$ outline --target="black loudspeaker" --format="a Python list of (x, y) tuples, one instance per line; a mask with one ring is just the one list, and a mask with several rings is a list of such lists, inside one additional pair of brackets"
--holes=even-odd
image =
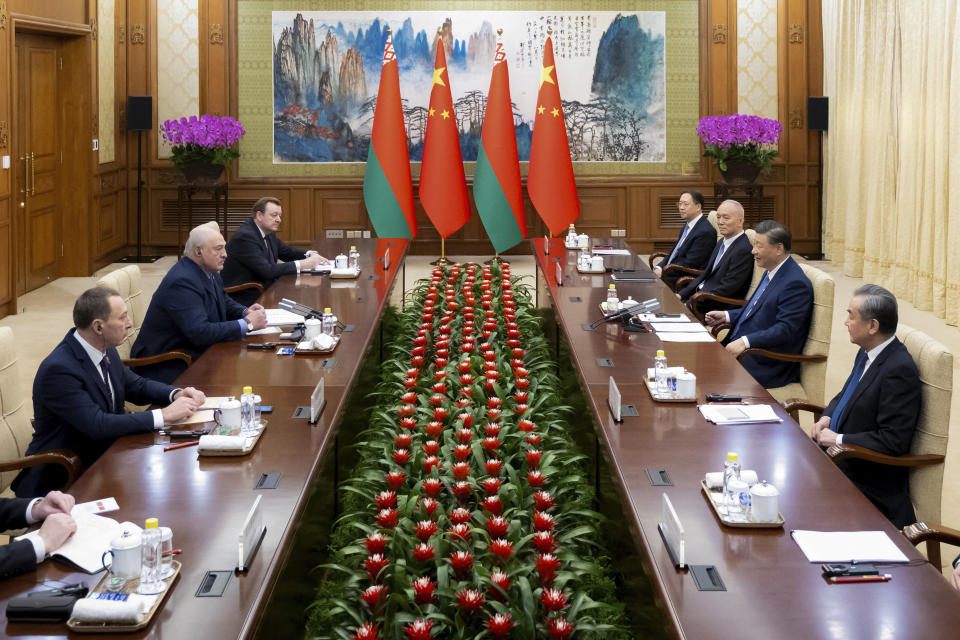
[(152, 129), (152, 96), (128, 96), (127, 101), (127, 131), (148, 131)]
[(828, 106), (828, 97), (824, 96), (819, 97), (813, 96), (808, 96), (808, 129), (813, 130), (828, 131), (828, 125), (829, 115)]

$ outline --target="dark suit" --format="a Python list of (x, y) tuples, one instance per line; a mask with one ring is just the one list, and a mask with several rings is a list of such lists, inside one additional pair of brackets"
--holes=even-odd
[[(747, 337), (750, 346), (790, 354), (801, 354), (806, 342), (813, 308), (813, 291), (812, 284), (795, 261), (789, 255), (770, 282), (753, 308), (749, 309), (750, 304), (728, 312), (732, 328), (725, 343), (731, 342), (743, 336)], [(743, 358), (740, 362), (764, 388), (777, 388), (800, 380), (800, 364), (779, 361), (759, 356), (750, 355)], [(742, 314), (745, 318), (738, 329), (737, 323)]]
[[(708, 259), (706, 270), (678, 292), (685, 304), (698, 290), (726, 297), (741, 299), (745, 297), (752, 281), (754, 260), (751, 245), (747, 235), (743, 233), (733, 241), (725, 251), (714, 270), (714, 263), (724, 239), (716, 242), (713, 251)], [(698, 310), (704, 313), (713, 310), (727, 310), (732, 306), (712, 301), (698, 302)], [(698, 289), (700, 283), (704, 283), (703, 289)]]
[[(227, 256), (222, 273), (223, 284), (227, 287), (250, 282), (258, 282), (268, 287), (280, 276), (297, 272), (294, 261), (306, 258), (304, 252), (288, 246), (278, 239), (274, 232), (262, 236), (260, 230), (252, 218), (248, 218), (234, 233), (226, 246)], [(252, 289), (229, 294), (239, 303), (249, 305), (256, 301), (259, 294), (256, 290)], [(285, 261), (278, 264), (278, 259)]]
[[(34, 381), (33, 400), (35, 417), (33, 438), (26, 451), (27, 455), (55, 449), (68, 449), (79, 456), (84, 468), (92, 464), (119, 436), (150, 431), (154, 427), (151, 412), (124, 413), (124, 402), (129, 401), (138, 405), (159, 404), (166, 405), (174, 388), (139, 376), (125, 366), (114, 348), (106, 350), (110, 361), (108, 370), (116, 401), (111, 406), (108, 390), (101, 374), (74, 335), (75, 329), (71, 329), (65, 337), (40, 365)], [(11, 486), (19, 497), (34, 497), (46, 494), (49, 490), (61, 488), (66, 480), (64, 470), (57, 465), (37, 465), (21, 471)]]
[[(689, 232), (682, 245), (678, 248), (674, 245), (670, 252), (657, 266), (662, 269), (666, 267), (671, 254), (675, 248), (677, 252), (670, 264), (674, 264), (697, 269), (705, 269), (708, 263), (707, 261), (716, 244), (717, 232), (711, 224), (706, 214), (701, 214), (700, 218)], [(670, 288), (676, 290), (676, 280), (686, 275), (679, 271), (672, 270), (662, 275), (662, 279)], [(677, 243), (682, 235), (683, 229), (682, 227)]]
[[(28, 539), (18, 541), (12, 541), (8, 544), (0, 547), (0, 579), (4, 579), (28, 572), (36, 569), (36, 554), (32, 543)], [(26, 510), (31, 498), (0, 498), (0, 530), (19, 529), (27, 526)]]
[[(145, 357), (173, 350), (185, 351), (196, 357), (212, 344), (242, 339), (241, 325), (236, 321), (243, 317), (246, 308), (225, 295), (219, 274), (208, 275), (190, 258), (182, 258), (165, 276), (152, 298), (139, 334), (131, 350), (132, 358)], [(137, 368), (138, 374), (169, 383), (185, 370), (186, 366), (181, 360), (173, 360)]]
[[(909, 453), (921, 406), (921, 384), (915, 363), (904, 345), (895, 338), (877, 356), (856, 385), (837, 423), (830, 426), (843, 436), (842, 443), (860, 446), (886, 455), (897, 456)], [(899, 528), (915, 522), (915, 516), (909, 493), (909, 469), (878, 464), (860, 460), (847, 460), (837, 463), (860, 490)], [(831, 417), (846, 387), (846, 383), (824, 411), (824, 415)]]

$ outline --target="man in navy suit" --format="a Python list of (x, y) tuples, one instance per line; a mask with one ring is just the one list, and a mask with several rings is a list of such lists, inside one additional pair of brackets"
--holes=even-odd
[[(115, 291), (104, 288), (92, 288), (80, 295), (73, 308), (74, 327), (39, 366), (33, 387), (34, 434), (25, 454), (30, 455), (54, 449), (67, 449), (78, 455), (84, 468), (89, 467), (119, 436), (150, 431), (191, 415), (206, 399), (203, 393), (191, 388), (179, 389), (138, 376), (123, 364), (115, 348), (122, 342), (132, 325), (123, 298)], [(11, 485), (18, 497), (33, 497), (62, 486), (67, 479), (64, 471), (59, 465), (45, 464), (23, 469)], [(125, 413), (125, 401), (140, 405), (156, 404), (169, 405), (162, 409), (137, 413)]]
[(679, 217), (685, 222), (678, 239), (668, 256), (652, 269), (671, 289), (676, 290), (676, 280), (684, 275), (682, 271), (670, 269), (665, 275), (662, 271), (669, 263), (701, 270), (706, 268), (708, 259), (716, 243), (716, 231), (703, 213), (704, 198), (697, 190), (689, 190), (682, 193), (678, 202)]
[[(298, 273), (302, 270), (311, 270), (319, 264), (329, 264), (327, 259), (312, 251), (305, 252), (288, 246), (275, 236), (281, 222), (282, 212), (280, 201), (273, 197), (262, 197), (253, 205), (253, 217), (246, 220), (234, 233), (226, 247), (227, 255), (222, 274), (223, 284), (227, 287), (250, 282), (258, 282), (268, 287), (281, 275)], [(253, 288), (229, 294), (238, 303), (248, 305), (257, 300), (258, 294)]]
[(4, 579), (35, 570), (37, 565), (45, 559), (46, 555), (57, 550), (75, 533), (77, 526), (70, 514), (75, 502), (72, 496), (56, 491), (52, 491), (42, 498), (0, 498), (0, 529), (19, 529), (31, 524), (43, 521), (37, 537), (14, 541), (0, 548), (0, 579)]
[[(915, 363), (906, 348), (895, 336), (898, 320), (897, 302), (892, 293), (877, 285), (867, 284), (857, 289), (848, 306), (846, 324), (851, 342), (860, 347), (853, 369), (844, 386), (824, 410), (823, 417), (812, 426), (811, 437), (825, 448), (837, 443), (856, 445), (887, 455), (898, 456), (909, 453), (921, 406), (921, 384)], [(837, 463), (843, 471), (895, 526), (902, 528), (916, 521), (909, 493), (909, 468), (878, 464), (862, 460), (845, 460)]]
[[(184, 250), (184, 257), (166, 274), (150, 302), (139, 334), (131, 350), (131, 357), (146, 357), (173, 350), (184, 351), (196, 356), (215, 343), (239, 340), (249, 331), (261, 329), (266, 326), (266, 312), (260, 304), (244, 307), (225, 295), (220, 275), (226, 257), (225, 242), (220, 232), (202, 225), (192, 230)], [(140, 374), (169, 384), (186, 369), (186, 365), (181, 360), (171, 360), (137, 368)]]
[[(753, 263), (752, 248), (743, 228), (744, 220), (744, 209), (738, 201), (728, 200), (720, 204), (717, 211), (717, 222), (722, 238), (718, 241), (707, 261), (706, 270), (681, 289), (677, 294), (683, 302), (689, 305), (690, 298), (696, 293), (701, 291), (729, 298), (743, 299), (749, 289), (753, 274)], [(704, 313), (714, 310), (730, 309), (734, 306), (715, 301), (705, 300), (697, 304), (698, 310)]]
[[(750, 346), (790, 354), (801, 354), (806, 341), (813, 309), (813, 289), (810, 281), (790, 255), (792, 237), (788, 229), (778, 222), (766, 220), (756, 226), (753, 253), (756, 263), (765, 270), (764, 276), (745, 307), (727, 311), (710, 311), (704, 318), (710, 326), (729, 321), (732, 327), (725, 342), (726, 349), (736, 357)], [(781, 387), (800, 380), (800, 363), (783, 362), (760, 356), (749, 355), (742, 359), (743, 366), (765, 388)]]

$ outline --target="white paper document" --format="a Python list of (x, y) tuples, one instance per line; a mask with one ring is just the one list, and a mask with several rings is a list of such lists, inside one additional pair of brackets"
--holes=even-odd
[(884, 531), (846, 531), (836, 532), (801, 530), (794, 530), (790, 534), (811, 563), (887, 562), (908, 562), (908, 559)]
[(304, 322), (304, 316), (282, 309), (265, 309), (267, 320), (267, 326), (284, 326), (295, 325)]
[(118, 504), (115, 498), (110, 497), (97, 500), (76, 504), (73, 509), (76, 511), (82, 511), (93, 514), (99, 514), (119, 510)]
[(631, 255), (631, 251), (624, 249), (616, 249), (596, 248), (596, 247), (591, 250), (594, 255), (624, 255), (628, 256)]
[(716, 340), (709, 332), (693, 332), (689, 331), (685, 332), (681, 331), (677, 332), (669, 331), (671, 332), (657, 332), (656, 335), (662, 342), (716, 342)]
[(705, 420), (719, 425), (757, 423), (778, 423), (783, 421), (774, 411), (772, 405), (762, 404), (747, 405), (743, 404), (702, 404), (697, 406)]
[(707, 333), (707, 328), (696, 322), (661, 322), (658, 321), (650, 323), (655, 332), (700, 332)]
[(180, 425), (199, 424), (212, 421), (214, 420), (214, 410), (218, 408), (225, 402), (234, 398), (233, 396), (207, 396), (203, 406), (192, 415), (179, 421), (169, 423), (169, 425)]
[(248, 336), (261, 335), (277, 334), (281, 333), (281, 329), (277, 326), (269, 326), (259, 330), (249, 331), (245, 334)]
[(686, 315), (682, 314), (670, 315), (659, 315), (656, 313), (645, 313), (638, 316), (641, 321), (650, 323), (654, 322), (659, 323), (687, 323), (691, 321)]
[[(51, 554), (66, 559), (87, 573), (95, 573), (103, 569), (102, 554), (110, 548), (110, 541), (126, 530), (138, 533), (142, 531), (138, 526), (130, 522), (119, 523), (111, 518), (91, 514), (79, 505), (75, 505), (71, 515), (77, 524), (77, 530), (64, 545)], [(39, 528), (15, 539), (29, 539), (39, 536)]]

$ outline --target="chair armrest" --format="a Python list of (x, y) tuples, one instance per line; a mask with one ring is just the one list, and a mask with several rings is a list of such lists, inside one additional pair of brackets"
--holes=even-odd
[(761, 356), (777, 360), (789, 362), (823, 362), (827, 360), (827, 356), (821, 355), (788, 354), (770, 351), (765, 349), (752, 347), (745, 350), (738, 355), (738, 360), (748, 355), (752, 355)]
[(928, 454), (911, 454), (900, 456), (892, 456), (880, 453), (860, 446), (844, 443), (831, 445), (826, 451), (827, 455), (835, 461), (850, 459), (860, 459), (889, 466), (906, 467), (916, 467), (943, 463), (944, 455)]
[(691, 296), (689, 302), (690, 309), (697, 317), (702, 319), (705, 314), (701, 313), (697, 307), (699, 302), (706, 300), (710, 300), (736, 307), (744, 306), (747, 302), (747, 300), (731, 298), (722, 296), (708, 292), (698, 291)]
[(228, 287), (224, 287), (224, 293), (231, 293), (241, 291), (248, 289), (256, 289), (259, 293), (263, 293), (264, 289), (263, 285), (257, 282), (248, 282)]
[(82, 471), (82, 465), (78, 456), (69, 450), (63, 449), (56, 449), (8, 461), (0, 462), (0, 472), (19, 470), (42, 464), (47, 464), (51, 463), (60, 465), (66, 470), (68, 478), (65, 488), (70, 486)]
[(942, 566), (940, 550), (940, 543), (956, 546), (960, 546), (960, 531), (940, 524), (927, 525), (923, 522), (918, 522), (903, 528), (902, 533), (915, 547), (922, 542), (926, 544), (926, 548), (928, 560), (938, 571), (942, 571)]
[(662, 252), (657, 252), (649, 255), (648, 260), (648, 265), (651, 270), (655, 269), (654, 268), (654, 261), (659, 258), (666, 258), (669, 254)]
[(825, 407), (811, 403), (799, 398), (790, 398), (782, 403), (783, 408), (795, 421), (799, 422), (799, 411), (808, 411), (813, 413), (814, 421), (818, 421), (822, 416)]
[(672, 263), (665, 266), (662, 271), (665, 275), (668, 271), (677, 271), (694, 276), (699, 275), (703, 272), (703, 270)]
[(137, 358), (131, 358), (123, 360), (124, 364), (129, 367), (136, 367), (149, 365), (170, 360), (177, 359), (184, 361), (188, 366), (193, 363), (192, 356), (184, 352), (178, 351), (171, 351), (152, 356)]
[(713, 337), (717, 338), (720, 332), (724, 330), (732, 330), (732, 324), (728, 322), (723, 322), (713, 326), (710, 330)]
[(678, 278), (675, 284), (676, 292), (678, 292), (684, 287), (694, 280), (694, 277), (690, 276), (684, 276), (679, 278)]

